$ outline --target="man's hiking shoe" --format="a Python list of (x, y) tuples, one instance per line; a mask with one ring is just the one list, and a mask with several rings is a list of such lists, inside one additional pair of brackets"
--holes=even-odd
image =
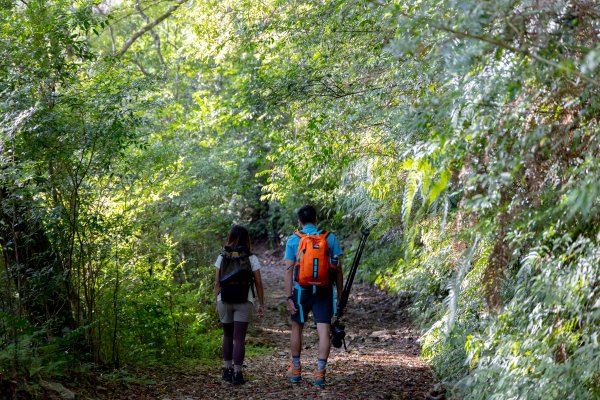
[(287, 371), (287, 377), (291, 383), (297, 383), (301, 381), (301, 371), (302, 367), (300, 366), (297, 368), (294, 367), (293, 362), (289, 367)]
[(314, 378), (314, 382), (313, 382), (315, 386), (322, 387), (325, 385), (325, 369), (321, 370), (317, 370), (315, 371), (313, 376)]
[(245, 383), (245, 382), (242, 371), (237, 372), (233, 373), (232, 382), (233, 385), (241, 385)]
[(229, 382), (232, 382), (234, 372), (233, 368), (223, 368), (222, 371), (222, 380)]

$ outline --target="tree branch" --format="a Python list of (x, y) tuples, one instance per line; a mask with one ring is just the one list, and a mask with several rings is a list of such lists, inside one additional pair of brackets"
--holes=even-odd
[(149, 73), (138, 60), (136, 54), (136, 59), (135, 57), (132, 61), (138, 68), (146, 77), (153, 78), (153, 79), (156, 78), (153, 74)]
[(116, 43), (114, 33), (112, 26), (109, 23), (108, 28), (111, 40), (111, 48), (113, 53), (115, 53), (116, 49)]
[[(155, 29), (150, 29), (150, 32), (154, 39), (155, 46), (159, 62), (163, 71), (164, 75), (166, 71), (164, 62), (161, 51), (161, 47), (160, 38), (158, 34), (153, 30)], [(146, 22), (147, 24), (151, 23), (150, 19), (143, 11), (140, 5), (140, 0), (137, 0), (135, 6), (136, 9), (141, 16)]]
[(528, 49), (515, 47), (503, 41), (482, 35), (473, 34), (466, 32), (458, 31), (442, 25), (434, 24), (433, 27), (440, 30), (453, 34), (459, 38), (463, 38), (474, 39), (482, 41), (510, 51), (514, 53), (529, 56), (535, 60), (547, 65), (576, 76), (588, 83), (598, 86), (600, 86), (600, 82), (584, 74), (577, 70), (544, 58)]
[(155, 20), (147, 24), (138, 31), (130, 38), (124, 43), (121, 49), (115, 56), (120, 57), (130, 48), (132, 44), (144, 34), (152, 29), (166, 19), (182, 5), (182, 4), (188, 0), (177, 0), (175, 4), (169, 8), (166, 12)]

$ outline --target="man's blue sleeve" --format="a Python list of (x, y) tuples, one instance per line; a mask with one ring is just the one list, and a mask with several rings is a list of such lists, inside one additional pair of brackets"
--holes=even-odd
[(342, 255), (344, 253), (343, 252), (339, 243), (336, 237), (331, 233), (328, 237), (328, 243), (330, 247), (332, 256), (334, 257), (338, 257)]
[(285, 251), (284, 260), (286, 260), (295, 261), (296, 257), (296, 252), (294, 248), (293, 237), (292, 235), (287, 241)]

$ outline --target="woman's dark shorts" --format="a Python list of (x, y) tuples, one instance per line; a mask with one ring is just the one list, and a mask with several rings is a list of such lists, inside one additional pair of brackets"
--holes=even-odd
[(295, 285), (292, 296), (294, 304), (298, 312), (291, 316), (292, 321), (302, 324), (307, 320), (308, 313), (312, 311), (315, 323), (325, 323), (330, 324), (335, 311), (335, 301), (333, 285), (321, 287), (300, 287)]

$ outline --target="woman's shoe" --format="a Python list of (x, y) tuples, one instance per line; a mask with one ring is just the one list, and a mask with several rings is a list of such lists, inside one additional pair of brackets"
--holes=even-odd
[(245, 383), (245, 382), (242, 371), (238, 371), (240, 372), (235, 372), (233, 373), (232, 384), (235, 385), (241, 385)]
[(233, 368), (223, 368), (222, 371), (222, 380), (229, 382), (232, 382), (234, 372)]

